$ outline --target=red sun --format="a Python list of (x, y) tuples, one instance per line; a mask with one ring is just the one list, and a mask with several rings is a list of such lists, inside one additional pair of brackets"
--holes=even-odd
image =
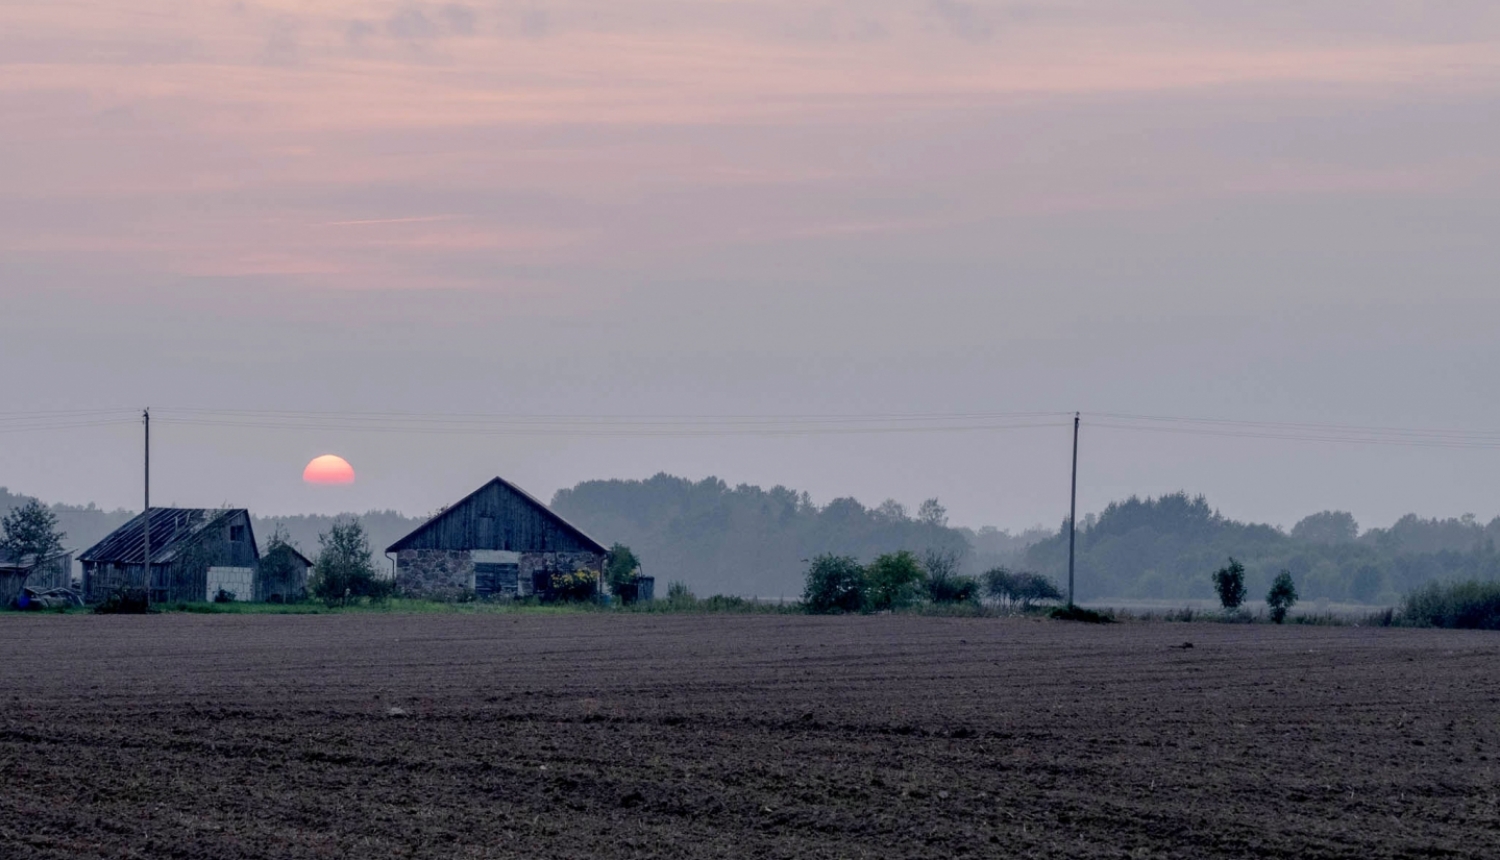
[(334, 485), (349, 484), (355, 482), (355, 473), (351, 465), (341, 457), (329, 454), (314, 458), (305, 468), (303, 474), (304, 482), (312, 484)]

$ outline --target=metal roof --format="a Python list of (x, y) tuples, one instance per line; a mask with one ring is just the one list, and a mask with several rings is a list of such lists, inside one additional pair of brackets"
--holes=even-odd
[[(248, 523), (248, 512), (244, 509), (193, 509), (152, 507), (150, 511), (149, 531), (152, 563), (171, 562), (179, 548), (207, 529), (236, 514), (244, 514)], [(142, 564), (144, 560), (144, 542), (145, 532), (142, 526), (143, 517), (138, 515), (77, 557), (80, 562), (123, 564)]]
[[(12, 554), (4, 550), (0, 550), (0, 570), (11, 571), (29, 571), (38, 565), (34, 554), (21, 557), (19, 560)], [(63, 550), (46, 557), (43, 561), (48, 562), (54, 561), (70, 554), (71, 550)]]

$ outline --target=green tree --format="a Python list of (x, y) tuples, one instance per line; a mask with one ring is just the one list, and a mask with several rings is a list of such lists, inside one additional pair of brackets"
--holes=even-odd
[(880, 555), (866, 568), (868, 606), (877, 611), (901, 608), (909, 605), (913, 602), (924, 579), (922, 567), (914, 555), (910, 551), (903, 550)]
[(1290, 609), (1298, 601), (1298, 596), (1292, 576), (1289, 571), (1283, 570), (1276, 577), (1266, 597), (1266, 602), (1273, 622), (1279, 624), (1283, 623)]
[(1033, 602), (1052, 600), (1062, 600), (1063, 595), (1054, 582), (1041, 574), (1032, 572), (1021, 572), (1013, 575), (1013, 585), (1015, 597), (1021, 603), (1022, 609), (1029, 609)]
[(1228, 565), (1217, 570), (1211, 575), (1222, 606), (1226, 610), (1233, 610), (1240, 607), (1246, 597), (1247, 591), (1244, 579), (1245, 567), (1231, 556)]
[(966, 603), (977, 600), (979, 592), (979, 582), (973, 578), (958, 573), (961, 557), (957, 551), (933, 549), (924, 553), (922, 563), (925, 573), (925, 583), (928, 599), (935, 603), (945, 604)]
[(1292, 527), (1290, 534), (1293, 539), (1313, 543), (1329, 545), (1352, 543), (1358, 538), (1359, 531), (1357, 522), (1351, 513), (1339, 511), (1325, 511), (1305, 517)]
[(341, 517), (331, 524), (328, 531), (319, 535), (320, 552), (315, 565), (313, 591), (316, 596), (330, 603), (347, 598), (369, 597), (378, 600), (388, 597), (392, 588), (389, 582), (377, 578), (367, 537), (358, 519)]
[(629, 595), (630, 599), (634, 598), (637, 581), (641, 565), (639, 559), (629, 547), (617, 542), (611, 546), (605, 564), (605, 579), (611, 593), (619, 595)]
[(822, 614), (837, 612), (859, 612), (865, 605), (868, 584), (864, 568), (853, 557), (822, 554), (812, 560), (806, 574), (803, 602), (808, 612)]
[(57, 518), (48, 508), (33, 498), (22, 506), (12, 510), (0, 520), (0, 555), (10, 556), (19, 564), (29, 556), (34, 558), (34, 565), (41, 565), (47, 559), (62, 551), (62, 540), (67, 536), (57, 529)]

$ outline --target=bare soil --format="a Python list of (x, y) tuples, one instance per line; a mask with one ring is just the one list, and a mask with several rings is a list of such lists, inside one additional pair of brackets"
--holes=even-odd
[(0, 616), (0, 855), (8, 858), (623, 857), (833, 858), (1002, 856), (1092, 858), (1304, 857), (1500, 857), (1500, 634), (1413, 630), (1156, 623), (1098, 627), (1031, 620), (884, 617), (354, 614), (331, 616)]

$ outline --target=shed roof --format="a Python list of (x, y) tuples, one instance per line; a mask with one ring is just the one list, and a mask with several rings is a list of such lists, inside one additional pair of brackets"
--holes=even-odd
[[(238, 515), (242, 515), (249, 526), (248, 510), (235, 508), (217, 509), (150, 508), (149, 533), (152, 564), (170, 562), (181, 548), (208, 529)], [(143, 515), (137, 516), (79, 555), (77, 559), (81, 562), (125, 564), (142, 564), (144, 560), (146, 531), (143, 527)], [(255, 546), (253, 533), (248, 536), (251, 546)]]
[[(34, 554), (23, 556), (18, 559), (15, 555), (0, 549), (0, 571), (7, 572), (14, 572), (29, 571), (38, 566), (38, 562)], [(72, 550), (62, 550), (46, 557), (42, 562), (50, 562), (70, 555)]]
[(552, 510), (546, 505), (524, 490), (498, 476), (430, 518), (420, 526), (387, 548), (385, 552), (391, 553), (402, 550), (446, 517), (452, 515), (472, 499), (489, 488), (498, 484), (514, 493), (535, 509), (544, 517), (549, 519), (588, 547), (599, 553), (607, 553), (608, 549), (602, 544)]

